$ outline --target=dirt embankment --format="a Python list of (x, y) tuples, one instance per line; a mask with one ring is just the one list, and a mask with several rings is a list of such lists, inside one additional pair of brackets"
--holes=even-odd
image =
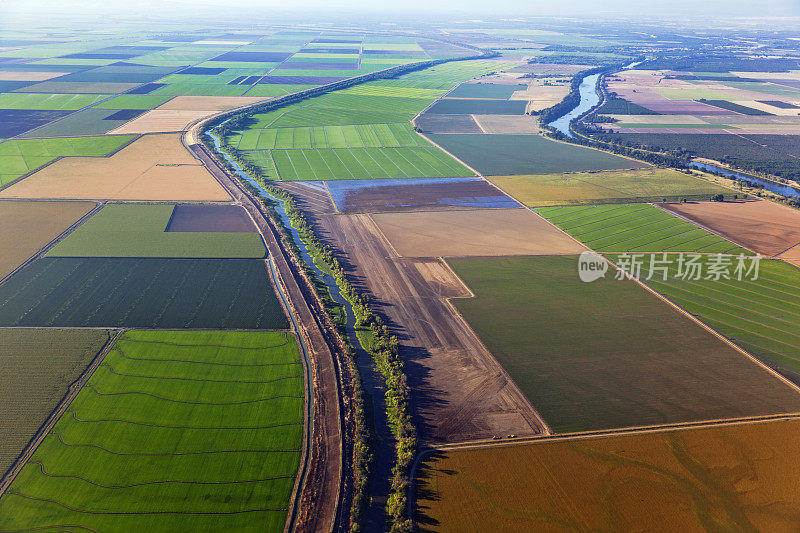
[(319, 217), (323, 236), (339, 253), (354, 285), (372, 295), (374, 306), (393, 328), (401, 343), (401, 350), (413, 395), (413, 406), (422, 439), (431, 442), (456, 442), (509, 434), (530, 435), (548, 432), (547, 426), (504, 370), (445, 298), (470, 294), (444, 262), (436, 258), (410, 259), (399, 258), (370, 216), (358, 215), (332, 215)]

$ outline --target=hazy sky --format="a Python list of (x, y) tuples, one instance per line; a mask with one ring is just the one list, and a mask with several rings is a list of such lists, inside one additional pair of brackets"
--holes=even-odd
[(329, 12), (339, 10), (355, 10), (414, 13), (446, 13), (451, 16), (542, 16), (602, 13), (614, 13), (634, 18), (656, 16), (688, 17), (695, 20), (702, 16), (727, 17), (743, 17), (800, 16), (800, 0), (571, 0), (563, 1), (527, 0), (404, 0), (390, 2), (369, 0), (111, 0), (0, 0), (0, 19), (4, 11), (12, 11), (38, 9), (44, 13), (50, 10), (62, 11), (68, 9), (74, 12), (79, 10), (104, 12), (110, 9), (117, 9), (130, 13), (138, 11), (152, 15), (158, 10), (169, 11), (179, 6), (223, 7), (229, 15), (235, 12), (257, 10), (265, 13), (307, 9)]

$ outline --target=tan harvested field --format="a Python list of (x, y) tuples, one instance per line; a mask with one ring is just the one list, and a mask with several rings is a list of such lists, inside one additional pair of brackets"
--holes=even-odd
[(216, 114), (218, 110), (187, 110), (153, 109), (109, 132), (109, 134), (139, 134), (182, 131), (188, 128), (192, 124), (201, 119)]
[(413, 393), (413, 404), (422, 440), (435, 442), (455, 442), (508, 434), (530, 435), (545, 432), (545, 426), (532, 406), (494, 358), (445, 298), (468, 295), (467, 290), (446, 264), (436, 259), (406, 259), (398, 258), (368, 214), (332, 215), (319, 217), (323, 235), (346, 259), (343, 263), (352, 267), (351, 278), (356, 286), (370, 294), (377, 311), (385, 317), (401, 343), (401, 351)]
[(212, 96), (176, 96), (155, 109), (162, 110), (199, 111), (219, 111), (253, 104), (257, 102), (267, 100), (267, 98), (259, 97)]
[(570, 237), (538, 215), (526, 209), (478, 209), (458, 211), (439, 211), (408, 213), (385, 213), (372, 215), (377, 226), (400, 255), (406, 257), (437, 257), (576, 254), (586, 249)]
[(736, 531), (795, 532), (800, 521), (800, 492), (796, 489), (800, 471), (800, 420), (781, 420), (696, 429), (687, 429), (619, 436), (576, 439), (503, 447), (441, 451), (426, 461), (418, 477), (417, 522), (421, 529), (444, 532), (493, 531), (571, 532), (578, 531), (679, 531), (683, 532)]
[(537, 120), (533, 117), (525, 115), (520, 116), (502, 115), (472, 115), (473, 118), (485, 133), (494, 134), (538, 134), (540, 130), (538, 126)]
[(781, 254), (777, 257), (796, 266), (800, 268), (800, 243), (792, 248)]
[(703, 202), (680, 204), (658, 204), (663, 208), (693, 221), (735, 242), (766, 256), (773, 257), (800, 243), (800, 211), (764, 200), (748, 200), (744, 201)]
[(64, 75), (66, 72), (41, 72), (11, 71), (0, 71), (0, 81), (43, 81)]
[(569, 93), (569, 87), (566, 83), (561, 85), (531, 85), (527, 90), (521, 91), (516, 91), (510, 98), (510, 100), (524, 100), (530, 102), (528, 109), (538, 111), (551, 107), (562, 100)]
[(202, 165), (198, 160), (194, 159), (181, 143), (179, 134), (145, 135), (108, 158), (84, 157), (73, 157), (61, 159), (0, 192), (0, 198), (55, 198), (88, 199), (190, 201), (229, 201), (230, 197), (225, 190)]
[(96, 204), (89, 202), (62, 202), (2, 201), (0, 205), (0, 272), (0, 278), (4, 277), (54, 239), (94, 207)]

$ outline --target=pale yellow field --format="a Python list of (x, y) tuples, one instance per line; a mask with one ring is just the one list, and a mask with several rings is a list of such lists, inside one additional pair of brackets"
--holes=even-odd
[(181, 143), (179, 134), (145, 135), (108, 158), (86, 157), (71, 157), (61, 159), (0, 192), (0, 198), (50, 198), (189, 201), (226, 201), (231, 199), (224, 189), (202, 165), (198, 160), (194, 159)]
[(66, 74), (63, 72), (35, 72), (13, 71), (0, 71), (0, 81), (44, 81)]
[(247, 105), (251, 105), (257, 102), (268, 100), (268, 98), (258, 97), (215, 96), (178, 96), (171, 99), (155, 109), (162, 110), (199, 111), (219, 111)]
[(168, 132), (176, 132), (185, 130), (188, 126), (201, 119), (217, 113), (217, 110), (194, 111), (184, 110), (171, 110), (153, 109), (109, 132), (109, 134), (138, 134)]
[(525, 115), (473, 115), (473, 118), (486, 133), (493, 134), (536, 134), (540, 131), (538, 125), (537, 118)]

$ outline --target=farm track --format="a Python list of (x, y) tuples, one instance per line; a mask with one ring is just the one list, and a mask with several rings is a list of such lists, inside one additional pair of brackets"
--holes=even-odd
[[(548, 427), (505, 371), (447, 300), (453, 287), (462, 287), (460, 281), (453, 277), (447, 285), (451, 288), (442, 295), (417, 267), (416, 262), (400, 258), (368, 214), (319, 216), (322, 236), (348, 260), (345, 267), (353, 284), (373, 296), (374, 308), (386, 318), (400, 341), (401, 349), (413, 395), (413, 406), (423, 440), (434, 442), (451, 442), (512, 433), (530, 435), (550, 432)], [(427, 259), (440, 264), (439, 270), (446, 278), (449, 271), (440, 259)]]
[(0, 498), (7, 491), (16, 477), (32, 456), (40, 444), (51, 431), (57, 422), (67, 411), (74, 399), (106, 357), (124, 330), (119, 329), (109, 334), (109, 339), (78, 379), (70, 385), (65, 396), (38, 431), (32, 438), (20, 456), (0, 481)]
[(331, 531), (346, 528), (347, 518), (342, 516), (342, 510), (350, 507), (346, 504), (352, 494), (352, 472), (347, 470), (352, 463), (344, 459), (352, 453), (354, 420), (351, 413), (352, 393), (343, 385), (342, 370), (348, 370), (344, 362), (344, 346), (329, 319), (310, 282), (280, 236), (262, 204), (221, 168), (208, 150), (201, 143), (187, 146), (238, 203), (242, 205), (253, 219), (266, 243), (269, 257), (275, 266), (277, 280), (283, 287), (301, 330), (297, 333), (305, 338), (310, 349), (313, 379), (313, 443), (306, 443), (307, 475), (295, 498), (295, 506), (298, 510), (294, 522), (296, 531)]

